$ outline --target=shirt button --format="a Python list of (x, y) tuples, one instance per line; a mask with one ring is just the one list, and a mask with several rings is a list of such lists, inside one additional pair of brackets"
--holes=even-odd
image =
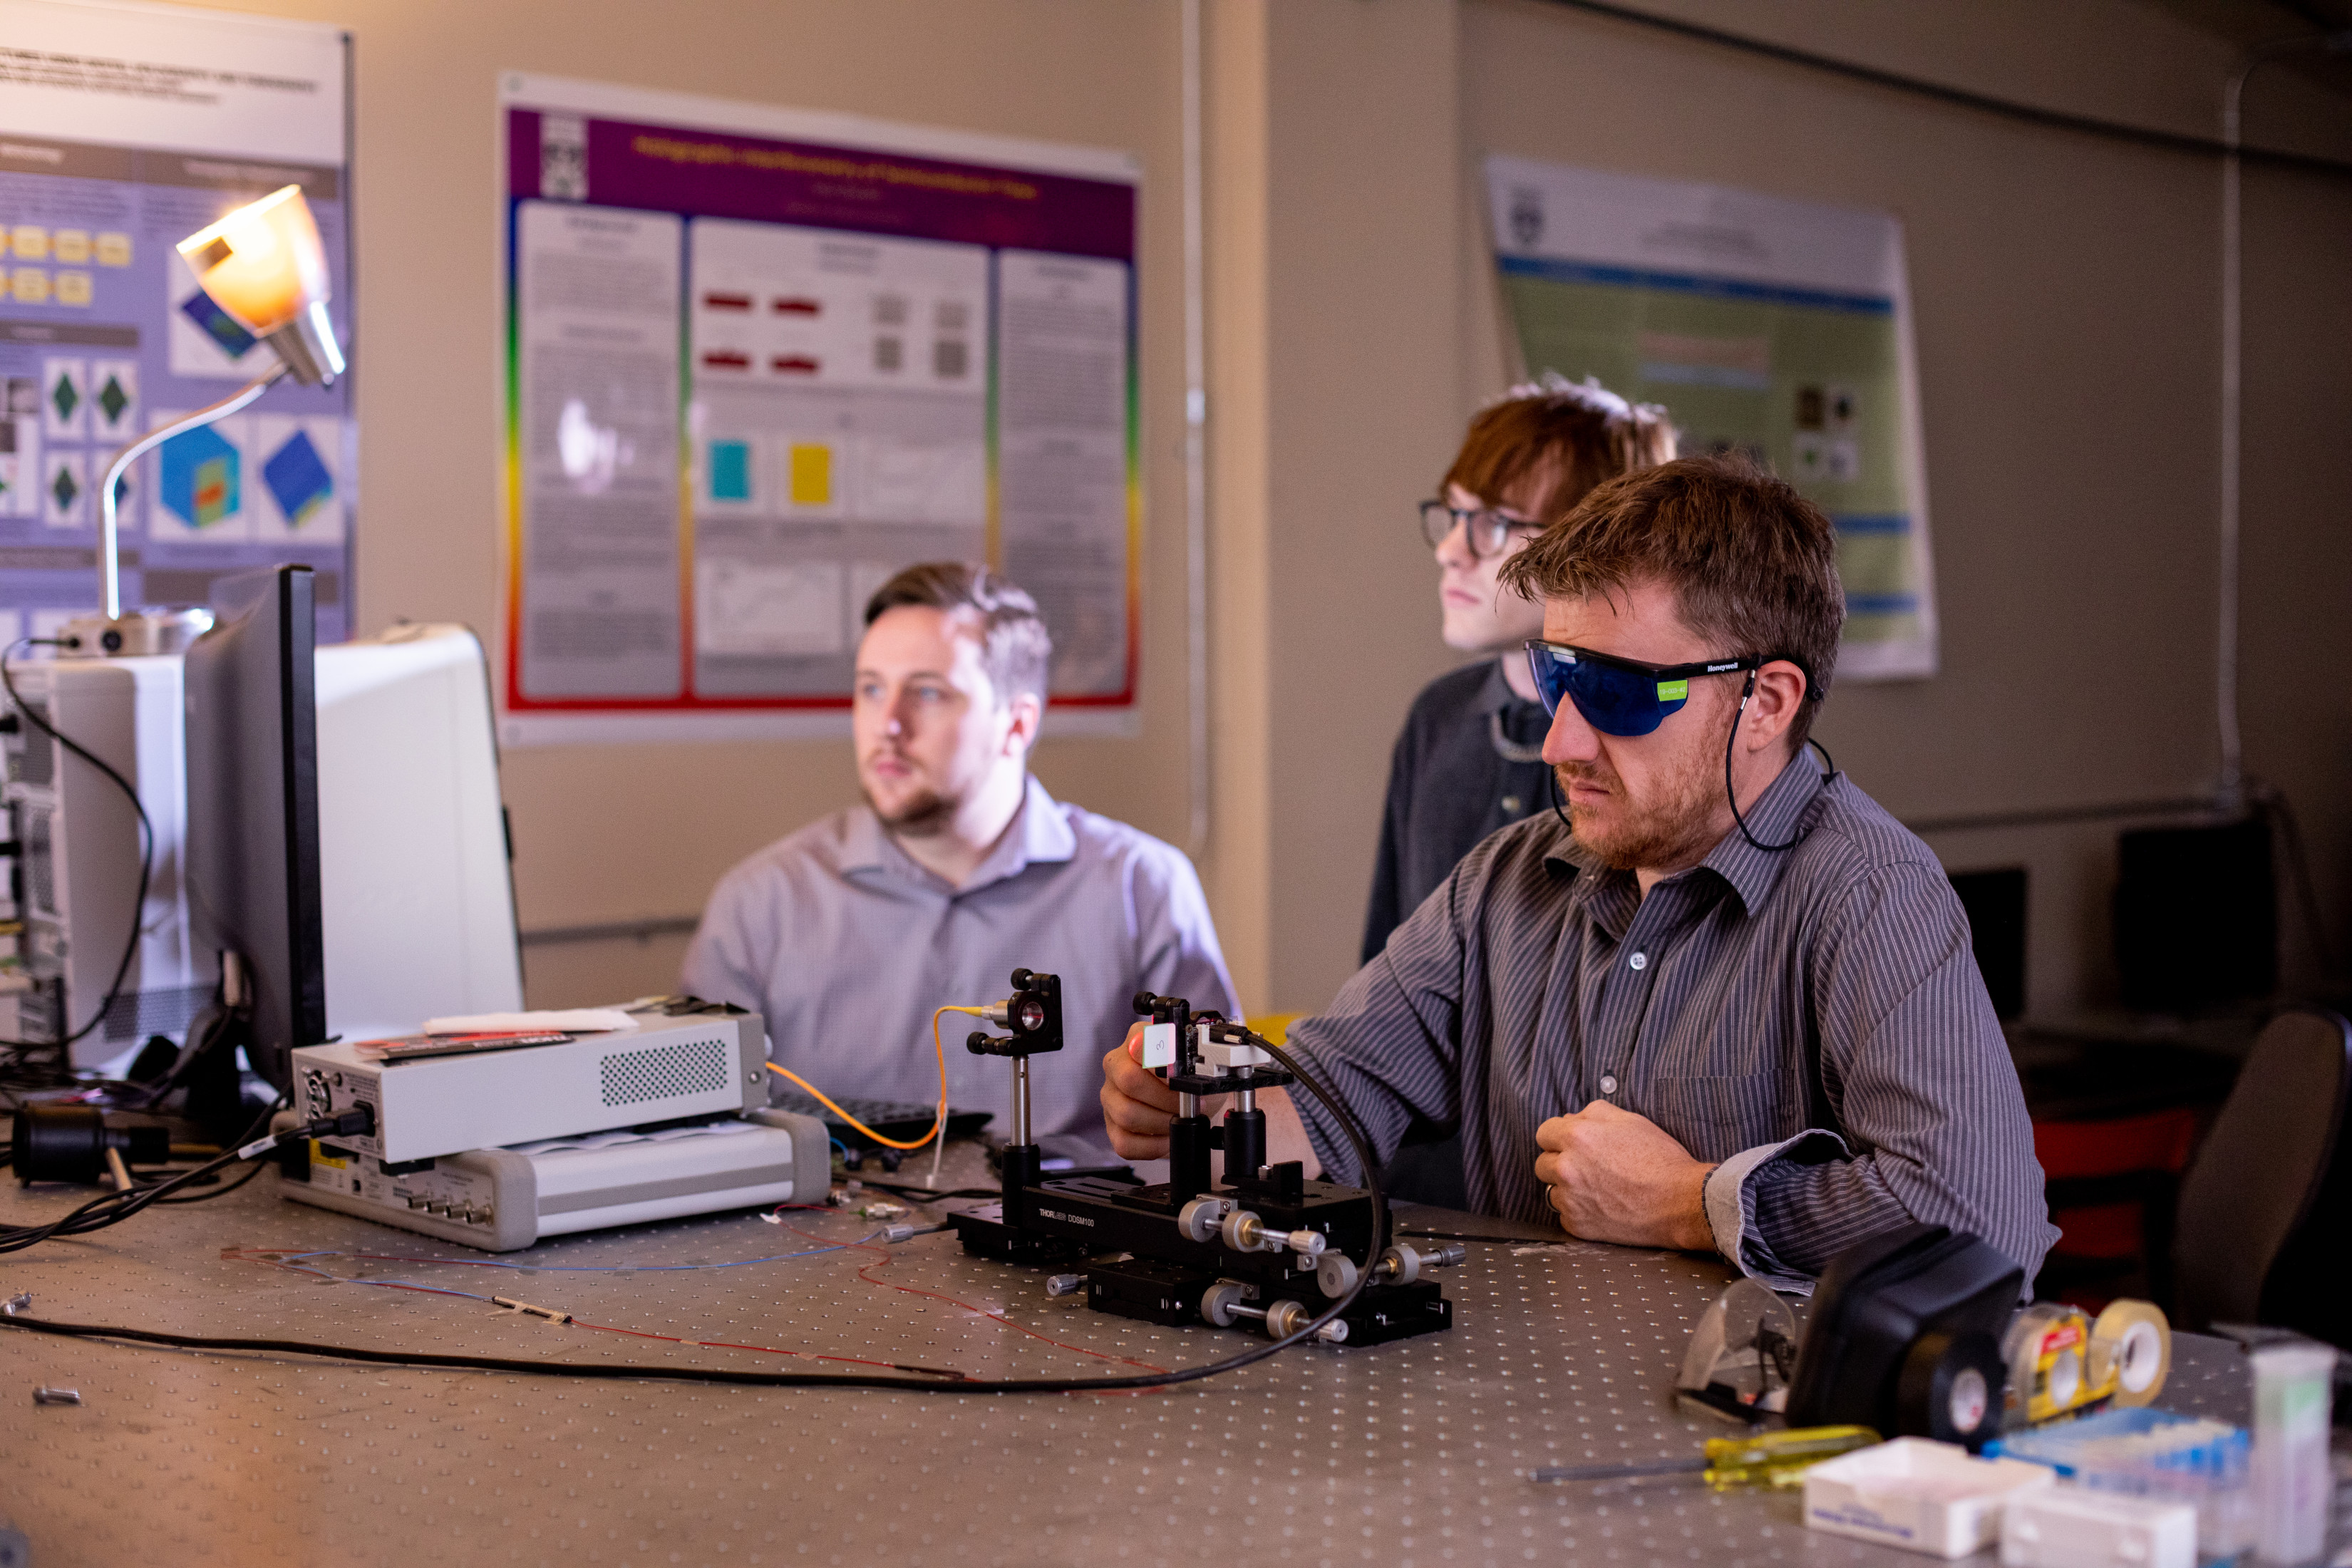
[(1515, 814), (1520, 811), (1522, 806), (1521, 798), (1515, 795), (1503, 796), (1499, 805), (1506, 813)]
[(1628, 960), (1630, 968), (1637, 972), (1645, 969), (1649, 961), (1645, 952), (1634, 952)]
[(1614, 1094), (1618, 1087), (1617, 1080), (1613, 1075), (1604, 1075), (1600, 1080), (1600, 1087), (1604, 1095)]

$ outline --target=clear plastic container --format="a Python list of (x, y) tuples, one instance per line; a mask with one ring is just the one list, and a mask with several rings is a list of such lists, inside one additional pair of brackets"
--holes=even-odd
[(2115, 1408), (2004, 1436), (1987, 1452), (2047, 1465), (2088, 1489), (2195, 1506), (2199, 1552), (2206, 1559), (2234, 1557), (2252, 1543), (2249, 1438), (2243, 1428), (2147, 1407)]
[(2290, 1343), (2265, 1346), (2252, 1351), (2255, 1419), (2252, 1460), (2252, 1490), (2256, 1520), (2254, 1547), (2259, 1559), (2276, 1563), (2301, 1563), (2317, 1560), (2324, 1552), (2330, 1490), (2328, 1444), (2331, 1394), (2330, 1381), (2336, 1352), (2326, 1344)]

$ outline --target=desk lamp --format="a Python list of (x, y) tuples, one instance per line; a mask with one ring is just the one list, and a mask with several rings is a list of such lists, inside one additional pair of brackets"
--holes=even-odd
[(326, 310), (331, 282), (316, 224), (299, 186), (290, 184), (232, 212), (176, 246), (203, 289), (222, 310), (276, 353), (277, 363), (236, 393), (129, 444), (113, 458), (100, 488), (101, 613), (70, 621), (60, 634), (60, 654), (82, 658), (179, 652), (211, 626), (211, 612), (202, 609), (150, 609), (122, 614), (119, 577), (118, 485), (131, 464), (141, 456), (184, 432), (214, 423), (246, 407), (289, 373), (301, 385), (327, 386), (346, 366)]

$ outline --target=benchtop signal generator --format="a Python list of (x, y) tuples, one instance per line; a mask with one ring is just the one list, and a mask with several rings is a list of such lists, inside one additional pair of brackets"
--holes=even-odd
[[(1150, 1018), (1139, 1059), (1178, 1094), (1167, 1182), (1140, 1185), (1092, 1175), (1045, 1181), (1030, 1122), (1029, 1057), (1064, 1048), (1059, 977), (1020, 969), (1012, 973), (1013, 996), (983, 1011), (1006, 1035), (971, 1034), (971, 1052), (1011, 1058), (1014, 1088), (1010, 1143), (1002, 1151), (1003, 1198), (950, 1216), (967, 1254), (1044, 1267), (1079, 1265), (1091, 1309), (1167, 1326), (1205, 1322), (1221, 1328), (1253, 1320), (1270, 1338), (1288, 1339), (1337, 1302), (1346, 1303), (1316, 1334), (1324, 1342), (1365, 1346), (1449, 1329), (1453, 1307), (1424, 1271), (1463, 1259), (1461, 1246), (1380, 1245), (1366, 1279), (1359, 1266), (1392, 1230), (1385, 1198), (1372, 1191), (1305, 1178), (1299, 1162), (1265, 1164), (1266, 1115), (1255, 1103), (1259, 1091), (1298, 1082), (1277, 1047), (1215, 1012), (1194, 1012), (1184, 999), (1139, 993), (1133, 1005)], [(1229, 1094), (1234, 1101), (1220, 1123), (1202, 1111), (1203, 1100)], [(1223, 1182), (1213, 1181), (1212, 1150), (1223, 1152)]]

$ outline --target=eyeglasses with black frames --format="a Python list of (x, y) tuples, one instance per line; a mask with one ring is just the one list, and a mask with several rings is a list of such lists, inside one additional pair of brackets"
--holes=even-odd
[(1539, 531), (1543, 524), (1491, 508), (1458, 509), (1443, 500), (1430, 499), (1418, 504), (1424, 542), (1434, 550), (1459, 526), (1466, 527), (1466, 542), (1473, 559), (1483, 559), (1502, 553), (1515, 532)]

